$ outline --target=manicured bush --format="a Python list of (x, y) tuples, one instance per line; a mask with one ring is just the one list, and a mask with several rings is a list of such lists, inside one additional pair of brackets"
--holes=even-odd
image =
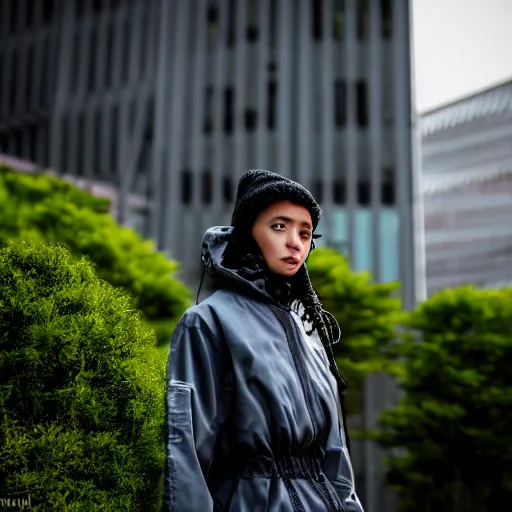
[(130, 511), (155, 510), (160, 506), (161, 478), (164, 461), (163, 423), (164, 413), (164, 365), (154, 355), (154, 333), (141, 320), (128, 295), (98, 278), (89, 262), (74, 258), (65, 248), (52, 245), (17, 243), (0, 249), (0, 497), (31, 495), (32, 505), (38, 504), (38, 510)]
[(192, 300), (191, 291), (174, 276), (179, 266), (155, 249), (152, 241), (144, 240), (133, 230), (118, 225), (108, 212), (108, 200), (97, 198), (73, 185), (57, 178), (45, 175), (28, 175), (0, 166), (0, 247), (12, 240), (50, 241), (65, 245), (78, 259), (86, 254), (94, 264), (97, 274), (115, 287), (125, 288), (133, 298), (133, 306), (141, 310), (148, 320), (164, 320), (172, 327)]
[(312, 283), (324, 307), (336, 317), (341, 329), (341, 342), (334, 347), (341, 368), (350, 380), (360, 381), (364, 374), (374, 371), (381, 371), (389, 369), (391, 363), (384, 350), (396, 339), (396, 325), (401, 317), (401, 300), (396, 292), (399, 287), (398, 283), (373, 283), (369, 272), (354, 272), (345, 258), (336, 250), (325, 248), (318, 248), (311, 255), (308, 261), (308, 268)]
[(381, 443), (401, 455), (389, 459), (388, 480), (401, 498), (400, 511), (429, 512), (433, 510), (452, 510), (458, 512), (477, 512), (502, 509), (512, 498), (512, 290), (479, 290), (469, 286), (441, 292), (422, 304), (410, 316), (406, 324), (412, 335), (402, 343), (400, 351), (404, 359), (404, 371), (401, 383), (404, 395), (397, 408), (383, 413)]

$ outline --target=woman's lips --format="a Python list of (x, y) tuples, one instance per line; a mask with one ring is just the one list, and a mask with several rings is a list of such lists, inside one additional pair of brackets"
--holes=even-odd
[(289, 265), (297, 265), (299, 262), (299, 260), (295, 258), (284, 258), (283, 261)]

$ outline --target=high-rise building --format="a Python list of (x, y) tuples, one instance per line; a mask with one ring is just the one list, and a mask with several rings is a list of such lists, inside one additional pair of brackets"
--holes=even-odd
[(431, 294), (443, 288), (471, 284), (486, 288), (510, 286), (512, 281), (512, 83), (508, 81), (437, 108), (424, 114), (421, 119), (422, 143), (422, 186), (424, 197), (427, 292)]
[[(312, 190), (324, 209), (322, 242), (343, 250), (356, 270), (370, 270), (377, 281), (401, 280), (405, 307), (413, 307), (419, 291), (414, 208), (416, 197), (411, 77), (410, 0), (5, 0), (0, 3), (0, 152), (33, 161), (38, 165), (90, 181), (113, 184), (118, 188), (118, 220), (133, 225), (181, 263), (185, 280), (194, 285), (200, 269), (199, 250), (201, 237), (208, 225), (228, 223), (239, 176), (248, 168), (266, 168), (293, 178)], [(360, 491), (369, 512), (390, 510), (382, 499), (380, 483), (381, 469), (374, 446), (370, 444), (354, 455)], [(386, 386), (369, 382), (367, 386), (365, 425), (371, 428), (386, 399)], [(129, 195), (142, 196), (138, 207), (129, 206)]]

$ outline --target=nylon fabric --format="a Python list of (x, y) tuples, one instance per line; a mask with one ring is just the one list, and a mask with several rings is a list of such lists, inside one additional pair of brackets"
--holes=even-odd
[(206, 512), (221, 511), (244, 512), (363, 512), (354, 490), (354, 480), (350, 460), (343, 436), (343, 429), (325, 351), (312, 354), (313, 341), (305, 338), (290, 307), (285, 307), (269, 295), (262, 276), (255, 272), (252, 280), (245, 275), (220, 267), (220, 255), (226, 240), (226, 231), (217, 231), (221, 236), (209, 233), (204, 249), (210, 272), (223, 275), (230, 284), (188, 310), (178, 324), (172, 336), (167, 373), (167, 429), (164, 510), (170, 512)]

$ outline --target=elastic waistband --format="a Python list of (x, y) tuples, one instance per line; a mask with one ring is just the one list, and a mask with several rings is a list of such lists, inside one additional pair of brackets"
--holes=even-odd
[(311, 479), (318, 480), (322, 474), (321, 464), (317, 457), (305, 456), (287, 456), (276, 460), (265, 458), (254, 459), (246, 462), (239, 472), (240, 476), (244, 478), (260, 477), (261, 478), (268, 478), (276, 474), (280, 477), (294, 479)]
[(311, 478), (318, 479), (322, 473), (320, 461), (316, 458), (303, 456), (288, 456), (290, 457), (283, 458), (276, 462), (277, 471), (279, 476), (287, 477), (292, 479), (303, 478)]

